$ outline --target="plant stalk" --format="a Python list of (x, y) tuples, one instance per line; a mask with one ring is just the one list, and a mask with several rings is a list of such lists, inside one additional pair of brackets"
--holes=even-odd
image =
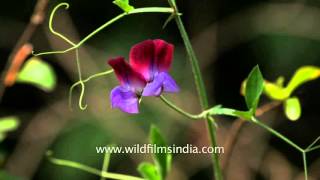
[[(179, 30), (188, 54), (191, 65), (194, 78), (202, 110), (206, 110), (208, 107), (208, 101), (204, 83), (201, 73), (197, 58), (193, 49), (188, 35), (186, 31), (178, 10), (174, 0), (169, 0), (169, 4), (174, 8), (175, 12), (175, 19), (177, 26)], [(214, 124), (213, 123), (213, 118), (206, 117), (206, 122), (209, 135), (210, 136), (211, 146), (215, 147), (217, 146), (216, 137), (216, 129)], [(213, 153), (211, 156), (212, 156), (213, 166), (215, 177), (216, 180), (223, 180), (222, 176), (219, 159), (218, 154)]]

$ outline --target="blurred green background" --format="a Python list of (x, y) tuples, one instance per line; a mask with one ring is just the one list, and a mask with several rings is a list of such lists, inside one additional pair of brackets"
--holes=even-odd
[[(68, 89), (77, 80), (77, 74), (74, 53), (40, 57), (53, 66), (58, 78), (58, 85), (52, 93), (46, 93), (33, 86), (17, 84), (7, 88), (0, 104), (0, 116), (15, 115), (21, 119), (21, 124), (18, 130), (12, 133), (0, 144), (1, 168), (14, 175), (29, 179), (64, 180), (76, 179), (83, 180), (101, 178), (78, 170), (54, 165), (47, 161), (44, 154), (51, 149), (56, 157), (76, 161), (100, 169), (102, 165), (104, 155), (96, 153), (95, 147), (113, 143), (121, 146), (147, 143), (148, 132), (151, 124), (155, 124), (160, 128), (168, 143), (178, 145), (193, 144), (197, 146), (208, 146), (208, 141), (204, 121), (192, 122), (173, 111), (157, 98), (144, 98), (138, 115), (128, 115), (110, 108), (109, 91), (119, 83), (113, 75), (92, 80), (86, 84), (85, 99), (88, 107), (84, 112), (77, 107), (79, 88), (73, 95), (73, 112), (68, 109)], [(288, 80), (297, 68), (304, 65), (320, 66), (320, 2), (315, 0), (299, 0), (295, 1), (277, 0), (240, 0), (236, 1), (228, 0), (221, 1), (213, 0), (177, 0), (185, 25), (194, 45), (205, 80), (211, 105), (221, 104), (238, 109), (245, 109), (244, 99), (240, 94), (240, 86), (254, 65), (259, 64), (265, 78), (271, 81), (282, 75)], [(171, 73), (181, 88), (181, 93), (166, 96), (182, 108), (195, 113), (200, 111), (190, 66), (180, 35), (174, 22), (170, 22), (166, 28), (161, 28), (167, 18), (168, 14), (140, 14), (126, 17), (107, 28), (91, 39), (80, 48), (80, 57), (84, 77), (110, 69), (106, 62), (109, 58), (121, 55), (127, 58), (131, 46), (146, 39), (160, 38), (175, 44), (175, 55)], [(226, 179), (246, 180), (251, 179), (303, 179), (303, 174), (301, 154), (259, 128), (248, 124), (242, 130), (225, 173)], [(319, 134), (320, 80), (315, 80), (296, 90), (295, 95), (299, 97), (302, 105), (302, 117), (296, 122), (288, 121), (284, 115), (281, 106), (261, 117), (269, 124), (303, 147), (309, 145)], [(93, 1), (78, 0), (69, 2), (70, 6), (68, 11), (60, 9), (54, 19), (54, 25), (56, 29), (77, 42), (108, 20), (121, 13), (121, 10), (110, 1)], [(27, 24), (37, 0), (12, 0), (2, 2), (0, 6), (0, 65), (2, 70), (10, 53)], [(213, 175), (209, 155), (175, 154), (173, 160), (173, 168), (167, 179), (212, 179)], [(51, 34), (48, 29), (48, 16), (53, 7), (62, 1), (51, 0), (45, 21), (36, 31), (31, 40), (36, 52), (64, 49), (68, 46), (65, 42)], [(111, 156), (110, 172), (138, 175), (136, 168), (141, 161), (151, 161), (151, 155), (137, 154), (115, 154)], [(308, 155), (310, 178), (320, 179), (320, 152), (315, 152)], [(223, 145), (233, 120), (230, 118), (218, 117), (218, 143)], [(134, 7), (157, 6), (169, 6), (165, 0), (131, 0)], [(268, 98), (263, 98), (261, 104), (269, 102)]]

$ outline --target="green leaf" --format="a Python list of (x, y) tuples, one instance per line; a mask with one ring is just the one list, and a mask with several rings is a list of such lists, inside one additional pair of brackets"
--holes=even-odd
[(144, 178), (148, 180), (161, 180), (161, 177), (157, 169), (153, 164), (149, 163), (141, 163), (138, 168), (138, 170), (142, 176)]
[(294, 97), (287, 99), (284, 104), (285, 112), (286, 115), (288, 119), (293, 120), (291, 121), (295, 121), (299, 119), (301, 115), (301, 107), (299, 99), (297, 97)]
[(129, 0), (114, 0), (113, 3), (117, 5), (119, 7), (124, 11), (127, 12), (129, 12), (135, 8), (129, 4)]
[(248, 108), (254, 112), (251, 113), (255, 113), (256, 108), (258, 104), (260, 96), (263, 91), (264, 83), (263, 77), (258, 66), (257, 66), (253, 68), (253, 69), (250, 73), (247, 79), (245, 91), (245, 97), (246, 103)]
[(303, 66), (297, 70), (288, 84), (286, 88), (286, 91), (290, 94), (298, 87), (302, 84), (312, 80), (316, 79), (320, 77), (320, 68), (313, 66)]
[(19, 126), (19, 122), (18, 118), (13, 116), (9, 116), (9, 117), (0, 118), (0, 141), (1, 141), (6, 137), (6, 133), (14, 130)]
[(31, 84), (45, 91), (49, 92), (53, 90), (55, 88), (56, 84), (56, 78), (55, 74), (53, 70), (49, 64), (35, 57), (33, 57), (27, 61), (20, 72), (19, 72), (16, 82)]
[[(158, 153), (154, 153), (154, 159), (156, 163), (158, 169), (162, 178), (160, 179), (165, 179), (165, 178), (171, 167), (172, 154), (165, 152), (159, 152), (158, 150)], [(150, 139), (151, 143), (156, 145), (156, 148), (167, 147), (167, 145), (164, 139), (161, 135), (160, 131), (154, 126), (151, 127), (150, 135)]]

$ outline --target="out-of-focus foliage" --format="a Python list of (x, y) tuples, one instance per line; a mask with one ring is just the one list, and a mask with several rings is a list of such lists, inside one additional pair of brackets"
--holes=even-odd
[[(274, 83), (264, 80), (264, 86), (259, 85), (255, 83), (257, 77), (252, 75), (253, 72), (255, 72), (255, 69), (251, 72), (248, 78), (242, 83), (241, 88), (241, 94), (245, 94), (246, 102), (249, 109), (254, 104), (252, 104), (257, 96), (254, 92), (260, 92), (262, 86), (262, 91), (266, 95), (272, 100), (280, 101), (284, 102), (284, 110), (285, 114), (289, 120), (293, 120), (294, 121), (299, 119), (301, 115), (301, 107), (299, 99), (296, 97), (291, 97), (292, 93), (299, 87), (305, 83), (316, 79), (320, 77), (320, 68), (313, 66), (304, 66), (297, 69), (287, 86), (284, 87), (284, 77), (282, 76), (278, 77)], [(251, 81), (248, 86), (251, 75), (252, 77)], [(251, 90), (247, 89), (251, 86)]]
[(34, 57), (32, 57), (32, 58), (28, 60), (19, 73), (16, 82), (31, 84), (45, 91), (51, 92), (55, 87), (56, 85), (56, 76), (53, 69), (52, 68), (49, 64), (38, 58)]
[(299, 99), (297, 97), (293, 97), (291, 98), (287, 98), (289, 99), (285, 100), (284, 106), (285, 110), (285, 113), (288, 118), (289, 119), (293, 121), (298, 120), (301, 115), (301, 107)]
[[(171, 168), (172, 154), (166, 151), (164, 152), (154, 152), (154, 159), (155, 165), (154, 165), (150, 163), (141, 163), (138, 168), (138, 170), (144, 178), (145, 178), (149, 180), (162, 180), (166, 179), (166, 177)], [(152, 145), (153, 144), (157, 149), (161, 148), (165, 148), (168, 146), (167, 145), (159, 130), (159, 129), (154, 126), (152, 126), (150, 130), (149, 139)]]
[(150, 163), (144, 162), (139, 165), (138, 170), (143, 177), (148, 180), (161, 180), (161, 176), (158, 171), (156, 167), (154, 167), (156, 166)]
[(13, 116), (8, 116), (10, 117), (6, 117), (0, 118), (0, 142), (5, 138), (7, 133), (14, 130), (18, 128), (19, 124), (19, 122), (18, 118)]
[[(96, 153), (95, 146), (105, 146), (106, 144), (110, 144), (110, 139), (111, 135), (100, 126), (94, 123), (97, 119), (91, 118), (84, 120), (79, 120), (80, 122), (74, 125), (68, 129), (68, 131), (62, 133), (60, 137), (59, 137), (54, 145), (50, 148), (56, 157), (60, 158), (65, 157), (65, 159), (87, 165), (99, 169), (101, 168), (104, 155), (103, 153)], [(51, 175), (51, 179), (59, 179), (63, 180), (76, 179), (91, 179), (96, 176), (86, 172), (71, 168), (66, 168), (53, 164), (47, 160), (43, 167), (43, 177), (49, 173), (54, 173)]]
[(276, 82), (277, 83), (266, 82), (265, 87), (265, 94), (271, 98), (271, 99), (278, 100), (284, 100), (290, 97), (294, 90), (296, 89), (303, 84), (312, 80), (316, 79), (320, 77), (320, 68), (313, 66), (303, 66), (298, 69), (293, 76), (286, 87), (283, 87), (283, 78), (279, 78)]

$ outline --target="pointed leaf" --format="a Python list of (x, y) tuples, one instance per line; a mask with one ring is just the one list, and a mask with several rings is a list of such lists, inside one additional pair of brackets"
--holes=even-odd
[(161, 178), (160, 174), (157, 169), (153, 164), (149, 163), (141, 163), (138, 168), (138, 170), (144, 179), (145, 178), (147, 180), (161, 180)]
[(45, 91), (51, 91), (55, 88), (56, 84), (56, 76), (53, 70), (49, 64), (39, 59), (40, 58), (33, 57), (26, 62), (22, 69), (19, 73), (16, 82), (31, 84)]
[(301, 115), (301, 107), (299, 99), (297, 97), (294, 97), (287, 99), (284, 104), (285, 112), (286, 115), (289, 120), (295, 121), (299, 119)]
[(245, 97), (246, 103), (248, 108), (253, 110), (253, 114), (255, 111), (256, 107), (257, 107), (260, 96), (263, 90), (264, 82), (263, 77), (258, 66), (257, 66), (253, 68), (253, 69), (250, 73), (247, 79), (247, 81), (245, 91)]
[[(166, 176), (171, 167), (172, 154), (171, 156), (171, 154), (164, 151), (160, 152), (154, 153), (154, 159), (156, 163), (158, 169), (162, 178), (160, 179), (165, 179)], [(153, 145), (154, 143), (159, 150), (159, 147), (163, 147), (162, 149), (166, 148), (167, 147), (166, 143), (159, 130), (154, 126), (151, 127), (150, 136), (150, 140)]]
[(113, 3), (117, 5), (119, 7), (124, 11), (127, 12), (129, 12), (135, 8), (129, 4), (129, 0), (114, 0)]

